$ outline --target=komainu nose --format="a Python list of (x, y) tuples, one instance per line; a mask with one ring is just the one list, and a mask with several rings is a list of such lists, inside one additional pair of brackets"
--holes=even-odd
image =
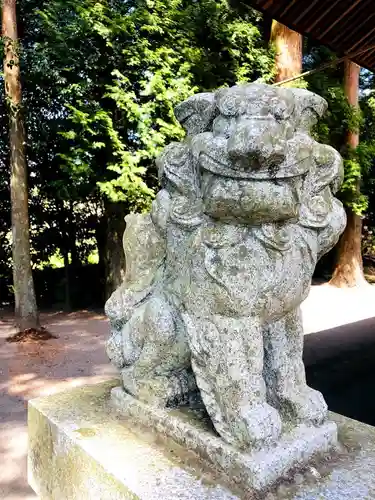
[(281, 162), (285, 157), (285, 144), (283, 134), (281, 134), (278, 125), (271, 120), (265, 119), (248, 119), (239, 123), (228, 140), (227, 147), (227, 152), (232, 161), (242, 168), (251, 170), (261, 167), (268, 167)]

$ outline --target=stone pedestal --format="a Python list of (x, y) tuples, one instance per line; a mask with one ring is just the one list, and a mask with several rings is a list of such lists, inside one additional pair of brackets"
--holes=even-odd
[[(306, 464), (306, 460), (313, 454), (314, 446), (327, 449), (334, 438), (335, 426), (330, 423), (316, 431), (301, 428), (290, 435), (288, 445), (283, 448), (282, 442), (270, 453), (243, 454), (235, 450), (218, 438), (203, 413), (196, 411), (150, 409), (117, 389), (118, 379), (93, 386), (87, 386), (51, 396), (31, 401), (29, 405), (29, 482), (41, 500), (107, 500), (126, 499), (163, 500), (192, 499), (250, 499), (255, 498), (280, 499), (349, 499), (375, 498), (375, 428), (337, 415), (331, 414), (339, 429), (340, 448), (324, 457), (315, 456)], [(299, 455), (305, 464), (287, 471), (278, 469), (278, 464), (286, 461), (285, 453)], [(258, 491), (273, 477), (284, 476), (269, 488)], [(121, 413), (115, 409), (114, 405), (121, 405)], [(284, 453), (280, 462), (277, 456)]]
[(194, 452), (201, 458), (208, 461), (216, 470), (230, 477), (232, 481), (243, 489), (261, 491), (273, 484), (281, 477), (285, 476), (293, 469), (305, 464), (317, 454), (327, 453), (335, 448), (337, 441), (337, 425), (333, 422), (328, 422), (318, 427), (303, 425), (285, 430), (280, 440), (274, 446), (256, 450), (249, 450), (242, 452), (232, 446), (227, 444), (215, 433), (209, 418), (205, 411), (201, 409), (176, 409), (172, 410), (156, 408), (145, 404), (129, 395), (120, 386), (111, 390), (111, 401), (121, 414), (132, 419), (142, 425), (151, 427), (181, 445), (186, 449)]

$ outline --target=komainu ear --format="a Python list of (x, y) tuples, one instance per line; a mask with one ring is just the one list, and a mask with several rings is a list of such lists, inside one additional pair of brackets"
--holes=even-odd
[(311, 129), (325, 113), (328, 108), (328, 105), (326, 100), (320, 96), (304, 89), (293, 88), (292, 91), (295, 97), (296, 103), (296, 114), (298, 118), (299, 128), (307, 130)]
[(175, 115), (177, 119), (185, 129), (188, 135), (193, 135), (208, 131), (212, 128), (212, 123), (218, 112), (215, 101), (215, 93), (199, 93), (189, 98), (175, 107)]
[(304, 182), (305, 191), (301, 208), (301, 213), (300, 222), (303, 226), (322, 230), (328, 226), (335, 216), (332, 212), (334, 208), (338, 206), (333, 196), (342, 184), (344, 171), (342, 158), (336, 150), (330, 146), (322, 144), (315, 143), (312, 156), (314, 160), (315, 168), (312, 168)]
[(156, 160), (156, 164), (158, 168), (160, 184), (164, 187), (167, 181), (181, 194), (190, 198), (195, 198), (199, 191), (196, 162), (193, 157), (190, 148), (186, 142), (178, 143), (174, 142), (165, 147), (161, 155)]

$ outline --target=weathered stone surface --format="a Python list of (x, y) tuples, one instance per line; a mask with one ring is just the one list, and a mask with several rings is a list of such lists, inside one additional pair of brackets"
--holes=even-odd
[(308, 294), (317, 259), (335, 245), (345, 226), (345, 213), (340, 202), (333, 196), (342, 181), (342, 160), (336, 151), (313, 140), (308, 132), (327, 106), (323, 99), (305, 90), (277, 88), (259, 84), (248, 84), (193, 96), (176, 108), (176, 115), (188, 133), (186, 141), (168, 145), (158, 160), (161, 188), (149, 215), (133, 216), (124, 243), (129, 270), (124, 284), (107, 303), (106, 310), (111, 322), (112, 335), (107, 347), (110, 357), (120, 369), (125, 390), (139, 400), (161, 407), (188, 402), (196, 384), (215, 429), (226, 442), (242, 450), (264, 449), (279, 442), (286, 428), (323, 425), (327, 417), (327, 407), (321, 394), (307, 386), (302, 358), (303, 333), (299, 307)]
[(209, 422), (209, 417), (202, 410), (180, 409), (173, 412), (147, 405), (129, 395), (121, 387), (112, 389), (111, 398), (113, 404), (123, 415), (133, 418), (135, 422), (148, 426), (169, 437), (186, 449), (196, 452), (198, 456), (209, 461), (215, 468), (223, 474), (229, 476), (234, 483), (238, 485), (245, 491), (262, 491), (281, 477), (285, 476), (292, 469), (306, 463), (318, 453), (326, 453), (332, 450), (337, 442), (337, 428), (333, 422), (328, 422), (318, 427), (302, 424), (284, 433), (277, 445), (257, 451), (249, 450), (245, 453), (241, 453), (235, 448), (228, 444), (213, 432)]
[(120, 381), (84, 387), (29, 402), (29, 411), (28, 415), (29, 435), (28, 474), (30, 484), (41, 500), (122, 500), (129, 499), (152, 500), (207, 499), (234, 500), (238, 497), (230, 492), (228, 488), (217, 483), (215, 473), (188, 452), (183, 452), (173, 443), (157, 444), (157, 436), (142, 429), (136, 430), (135, 425), (124, 422), (108, 408), (108, 402), (111, 388)]
[[(170, 304), (162, 288), (165, 269), (166, 244), (150, 214), (143, 215), (128, 215), (126, 219), (127, 225), (124, 237), (124, 244), (127, 266), (124, 284), (112, 296), (106, 307), (106, 312), (112, 323), (112, 334), (107, 344), (107, 353), (113, 364), (120, 369), (124, 385), (130, 393), (149, 403), (165, 406), (169, 403), (187, 403), (190, 394), (195, 391), (195, 382), (190, 365), (190, 352), (182, 326), (178, 324), (179, 319), (175, 310)], [(159, 209), (158, 224), (163, 225), (163, 217)], [(161, 195), (156, 202), (163, 203)], [(122, 311), (120, 320), (117, 311)]]
[[(153, 500), (201, 499), (234, 500), (282, 499), (297, 500), (336, 500), (375, 499), (375, 428), (331, 413), (330, 419), (337, 423), (342, 445), (341, 450), (328, 459), (317, 459), (306, 467), (292, 471), (271, 489), (259, 495), (246, 487), (247, 477), (238, 477), (240, 470), (233, 471), (233, 477), (229, 478), (223, 472), (224, 461), (217, 471), (206, 461), (166, 437), (168, 421), (173, 423), (182, 410), (167, 410), (149, 406), (147, 411), (155, 417), (168, 413), (168, 418), (162, 417), (156, 430), (150, 431), (150, 427), (137, 427), (135, 420), (128, 419), (113, 411), (109, 405), (110, 391), (120, 382), (117, 380), (92, 386), (87, 386), (31, 401), (29, 405), (29, 481), (41, 500), (121, 500), (130, 499)], [(200, 427), (198, 434), (212, 436), (205, 443), (210, 454), (231, 448), (218, 438), (206, 420), (193, 420), (188, 411), (182, 423), (188, 429)], [(184, 430), (180, 435), (188, 443), (194, 439), (194, 432), (189, 436)], [(226, 460), (228, 451), (222, 451), (220, 460)], [(232, 460), (240, 461), (241, 453), (236, 458), (234, 449)], [(143, 406), (138, 400), (133, 409)], [(271, 460), (268, 454), (264, 459)]]

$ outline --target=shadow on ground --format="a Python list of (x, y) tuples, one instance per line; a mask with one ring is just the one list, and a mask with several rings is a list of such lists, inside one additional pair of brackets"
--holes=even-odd
[(321, 391), (324, 395), (330, 410), (375, 426), (375, 399), (373, 395), (375, 384), (375, 317), (304, 336), (305, 338), (304, 357), (307, 378), (309, 385)]

